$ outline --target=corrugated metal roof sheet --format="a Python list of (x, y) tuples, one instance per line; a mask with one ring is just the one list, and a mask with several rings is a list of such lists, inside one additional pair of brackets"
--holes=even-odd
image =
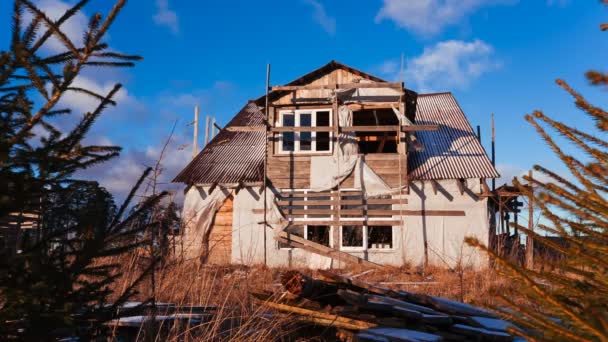
[[(263, 175), (263, 165), (265, 132), (232, 132), (222, 129), (188, 165), (175, 177), (174, 182), (182, 182), (188, 184), (200, 184), (248, 182), (262, 181)], [(264, 115), (256, 104), (250, 102), (225, 126), (264, 126)]]
[[(422, 151), (411, 152), (408, 159), (409, 178), (421, 180), (472, 178), (491, 178), (499, 176), (461, 109), (451, 93), (439, 93), (418, 95), (416, 118), (416, 124), (436, 124), (441, 127), (436, 131), (422, 131), (415, 134), (424, 147)], [(264, 132), (230, 132), (223, 129), (173, 181), (191, 184), (199, 184), (249, 182), (261, 181), (263, 177)], [(263, 126), (264, 116), (259, 107), (250, 101), (226, 126)]]
[(480, 178), (492, 178), (500, 176), (492, 164), (461, 108), (451, 93), (438, 93), (436, 94), (420, 94), (417, 100), (416, 124), (435, 124), (440, 126), (437, 131), (429, 131), (417, 132), (416, 136), (423, 146), (423, 150), (411, 153), (408, 159), (409, 178), (422, 180), (439, 179)]

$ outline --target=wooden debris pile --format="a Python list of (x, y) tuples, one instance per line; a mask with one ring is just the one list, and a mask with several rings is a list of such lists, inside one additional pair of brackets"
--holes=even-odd
[(437, 297), (387, 289), (320, 269), (317, 279), (295, 271), (287, 271), (282, 274), (281, 282), (286, 292), (279, 296), (271, 293), (251, 293), (254, 297), (263, 302), (264, 305), (285, 313), (293, 314), (294, 320), (311, 324), (336, 328), (337, 338), (349, 341), (513, 341), (518, 339), (508, 332), (509, 328), (518, 329), (514, 325), (501, 319), (494, 313), (478, 307)]

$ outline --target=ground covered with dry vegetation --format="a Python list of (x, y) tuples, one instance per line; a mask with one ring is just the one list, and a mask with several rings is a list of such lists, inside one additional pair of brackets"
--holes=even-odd
[[(153, 295), (158, 303), (212, 307), (210, 318), (186, 327), (166, 327), (165, 331), (154, 331), (155, 339), (179, 340), (272, 340), (325, 339), (335, 337), (335, 331), (322, 327), (313, 327), (297, 322), (288, 315), (279, 313), (260, 304), (250, 293), (263, 291), (272, 292), (279, 296), (284, 292), (280, 282), (281, 275), (286, 269), (257, 266), (227, 265), (203, 265), (193, 260), (172, 260), (160, 265), (154, 275), (154, 281), (150, 279), (142, 283), (139, 290), (141, 301)], [(381, 287), (423, 294), (428, 294), (487, 307), (497, 305), (491, 292), (498, 291), (505, 293), (510, 291), (510, 282), (490, 269), (477, 271), (471, 269), (459, 270), (449, 270), (442, 268), (397, 268), (369, 269), (354, 267), (334, 271)], [(140, 257), (135, 255), (120, 261), (124, 266), (121, 281), (117, 282), (117, 286), (130, 283), (137, 272)], [(316, 276), (317, 270), (299, 269), (301, 273)], [(139, 338), (146, 334), (146, 326), (142, 325)]]

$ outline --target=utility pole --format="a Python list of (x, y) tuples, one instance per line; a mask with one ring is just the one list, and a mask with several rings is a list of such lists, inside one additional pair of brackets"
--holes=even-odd
[(209, 139), (209, 135), (210, 117), (208, 116), (206, 116), (205, 134), (205, 147), (208, 143)]
[(195, 106), (194, 115), (194, 127), (193, 148), (193, 154), (192, 158), (194, 159), (196, 156), (198, 152), (198, 133), (199, 109), (198, 105)]
[[(494, 113), (492, 113), (491, 118), (491, 161), (493, 166), (495, 167), (495, 130)], [(494, 191), (496, 187), (496, 182), (495, 178), (492, 178), (492, 191)]]
[[(529, 177), (530, 179), (528, 183), (529, 189), (529, 196), (528, 203), (529, 208), (528, 216), (529, 214), (528, 223), (528, 229), (533, 232), (534, 226), (534, 218), (533, 214), (534, 214), (533, 208), (534, 204), (534, 196), (532, 184), (533, 172), (531, 169), (529, 172)], [(526, 267), (529, 269), (533, 269), (534, 265), (534, 242), (532, 236), (529, 234), (527, 234), (526, 239)]]

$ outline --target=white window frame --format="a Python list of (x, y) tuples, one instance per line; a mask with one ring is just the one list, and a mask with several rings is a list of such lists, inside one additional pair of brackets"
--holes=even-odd
[[(390, 226), (392, 235), (392, 248), (368, 248), (368, 230), (369, 226), (366, 225), (362, 226), (354, 226), (357, 227), (361, 227), (363, 231), (363, 241), (362, 246), (342, 246), (343, 236), (343, 225), (339, 226), (340, 246), (340, 250), (343, 251), (359, 252), (368, 250), (369, 251), (379, 252), (384, 251), (394, 251), (396, 248), (396, 235), (395, 226), (387, 225), (385, 226)], [(378, 222), (382, 222), (383, 219), (377, 218), (368, 221)]]
[[(340, 251), (351, 252), (361, 252), (365, 251), (382, 252), (394, 252), (397, 248), (397, 226), (386, 224), (386, 226), (391, 226), (392, 230), (392, 248), (367, 248), (368, 242), (368, 225), (361, 226), (363, 230), (363, 242), (362, 246), (342, 246), (343, 236), (343, 225), (330, 226), (329, 239), (329, 246), (335, 249), (338, 245)], [(384, 221), (393, 221), (395, 217), (380, 217), (368, 218), (370, 217), (356, 218), (350, 217), (344, 219), (350, 221), (370, 221), (380, 223)], [(325, 217), (308, 217), (308, 215), (304, 215), (304, 217), (295, 219), (294, 222), (303, 223), (307, 221), (325, 220), (325, 219), (333, 221), (334, 219), (333, 215)], [(309, 189), (293, 189), (290, 191), (303, 193), (314, 192)], [(303, 225), (303, 238), (307, 240), (308, 232), (308, 225)], [(339, 237), (339, 241), (334, 241), (334, 229), (338, 229)], [(281, 247), (280, 250), (290, 250), (295, 249), (292, 247)], [(343, 191), (354, 190), (360, 190), (358, 189), (354, 189), (344, 188)], [(308, 206), (304, 205), (304, 209), (308, 209)], [(302, 199), (306, 199), (309, 197), (302, 197)], [(329, 208), (334, 209), (333, 205)]]
[[(304, 223), (307, 221), (326, 220), (332, 220), (332, 215), (325, 217), (309, 217), (306, 213), (303, 218), (298, 218), (293, 222)], [(337, 227), (329, 226), (329, 247), (334, 246), (333, 235), (333, 230)], [(308, 225), (303, 225), (303, 238), (308, 241)], [(304, 193), (305, 194), (309, 192), (314, 192), (309, 189), (293, 189), (292, 192)], [(281, 250), (292, 250), (297, 248), (291, 247), (280, 247)], [(308, 199), (308, 197), (302, 197), (302, 201)], [(308, 205), (303, 205), (304, 209), (308, 209)], [(330, 208), (333, 209), (333, 205), (331, 205)]]
[[(288, 155), (291, 154), (332, 154), (333, 150), (333, 145), (331, 140), (333, 136), (333, 132), (329, 132), (330, 143), (329, 144), (329, 151), (317, 151), (317, 132), (311, 131), (311, 150), (307, 151), (300, 151), (300, 132), (294, 132), (294, 151), (283, 151), (283, 133), (279, 133), (278, 146), (278, 154)], [(329, 112), (329, 127), (332, 127), (333, 123), (333, 113), (331, 108), (320, 108), (318, 109), (280, 110), (279, 112), (279, 119), (277, 123), (277, 127), (284, 127), (283, 120), (285, 114), (289, 114), (294, 115), (294, 127), (300, 127), (300, 114), (311, 114), (311, 127), (317, 127), (317, 112)]]

